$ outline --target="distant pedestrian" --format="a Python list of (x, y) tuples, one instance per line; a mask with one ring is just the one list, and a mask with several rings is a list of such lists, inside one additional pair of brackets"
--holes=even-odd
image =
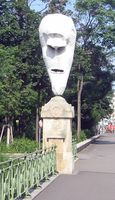
[(114, 127), (111, 122), (110, 122), (107, 127), (107, 130), (111, 133), (113, 133), (113, 129), (114, 131), (113, 127)]

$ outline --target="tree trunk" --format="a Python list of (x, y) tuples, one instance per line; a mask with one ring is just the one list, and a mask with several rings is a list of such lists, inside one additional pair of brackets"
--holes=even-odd
[(83, 87), (83, 77), (82, 75), (81, 80), (78, 80), (77, 87), (78, 94), (77, 95), (77, 134), (78, 140), (80, 138), (81, 126), (81, 95)]
[(38, 130), (39, 132), (38, 128), (39, 118), (38, 112), (39, 114), (38, 110), (38, 106), (36, 109), (36, 142), (38, 142)]

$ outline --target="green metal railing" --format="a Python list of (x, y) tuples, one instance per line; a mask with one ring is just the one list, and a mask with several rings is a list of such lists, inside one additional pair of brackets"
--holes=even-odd
[(72, 139), (72, 151), (74, 160), (76, 160), (77, 156), (77, 139)]
[(49, 176), (55, 174), (56, 170), (56, 147), (52, 147), (43, 151), (37, 151), (35, 152), (22, 157), (5, 162), (1, 163), (0, 166), (0, 200), (12, 200), (17, 199), (23, 195), (28, 195), (30, 189), (36, 187), (40, 186), (42, 180), (43, 181), (47, 180)]

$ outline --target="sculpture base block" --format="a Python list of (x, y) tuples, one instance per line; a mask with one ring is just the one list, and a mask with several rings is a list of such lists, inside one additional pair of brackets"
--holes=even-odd
[(53, 97), (43, 108), (42, 106), (41, 116), (43, 119), (43, 148), (47, 148), (53, 146), (51, 145), (56, 145), (57, 148), (56, 149), (57, 171), (60, 173), (72, 173), (73, 169), (73, 164), (72, 145), (72, 126), (71, 128), (72, 123), (72, 119), (74, 116), (74, 111), (72, 106), (65, 101), (65, 99), (59, 96), (55, 96), (57, 97)]

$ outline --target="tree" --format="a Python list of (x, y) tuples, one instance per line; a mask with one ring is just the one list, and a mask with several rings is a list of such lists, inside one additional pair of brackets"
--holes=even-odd
[[(109, 86), (106, 90), (106, 94), (103, 93), (103, 95), (98, 97), (98, 102), (104, 102), (104, 98), (108, 93), (111, 89), (111, 85), (112, 79), (110, 71), (111, 69), (111, 65), (107, 60), (107, 56), (113, 53), (115, 40), (114, 28), (115, 16), (115, 5), (113, 1), (110, 2), (105, 0), (101, 1), (96, 0), (92, 1), (83, 0), (81, 1), (77, 0), (76, 3), (76, 19), (77, 23), (76, 25), (78, 29), (78, 43), (81, 47), (81, 48), (85, 50), (86, 54), (89, 52), (91, 53), (90, 68), (89, 70), (92, 74), (90, 82), (91, 86), (95, 81), (95, 86), (97, 86), (97, 80), (98, 82), (97, 72), (99, 77), (100, 74), (100, 78), (102, 83), (101, 87), (105, 82), (103, 78), (108, 77), (107, 80), (111, 82), (106, 82)], [(99, 112), (99, 106), (94, 105), (94, 109), (93, 107), (91, 108), (92, 114), (93, 116), (94, 112), (92, 110), (98, 110)], [(87, 85), (89, 85), (89, 80), (87, 83), (87, 80), (85, 86), (84, 84), (85, 89), (87, 89)], [(85, 71), (84, 76), (88, 73)], [(100, 103), (101, 108), (103, 104)], [(83, 112), (83, 105), (82, 107), (82, 114)], [(79, 117), (80, 113), (78, 116), (78, 120), (80, 118)], [(79, 77), (78, 79), (78, 85), (79, 83)], [(93, 97), (93, 94), (89, 95)], [(108, 107), (107, 111), (108, 109), (109, 111), (109, 105)], [(85, 105), (86, 105), (86, 101), (84, 100), (85, 101)], [(79, 93), (78, 91), (78, 95), (79, 97)], [(107, 100), (106, 103), (108, 105)], [(79, 128), (79, 124), (78, 122), (78, 126)], [(80, 80), (83, 80), (83, 76), (82, 79)], [(96, 69), (97, 66), (97, 71)], [(102, 97), (103, 96), (103, 100)]]
[[(113, 55), (115, 37), (114, 32), (114, 5), (113, 1), (110, 2), (106, 1), (100, 1), (102, 2), (96, 0), (92, 1), (82, 0), (83, 1), (76, 0), (76, 11), (74, 14), (74, 20), (76, 23), (77, 31), (78, 35), (77, 40), (77, 45), (76, 49), (81, 49), (81, 53), (77, 53), (80, 51), (75, 52), (75, 57), (72, 71), (70, 75), (71, 76), (69, 80), (68, 86), (70, 87), (69, 91), (72, 91), (71, 100), (68, 96), (68, 99), (75, 105), (77, 101), (77, 107), (75, 106), (77, 111), (77, 132), (78, 138), (80, 133), (81, 125), (83, 129), (84, 128), (90, 128), (99, 121), (102, 117), (107, 116), (107, 114), (111, 112), (111, 110), (109, 106), (110, 102), (110, 98), (108, 96), (111, 91), (111, 83), (113, 79), (112, 76), (112, 70), (113, 66), (108, 62)], [(76, 84), (73, 83), (73, 80), (77, 82), (79, 90), (77, 89)], [(77, 93), (77, 99), (75, 99), (75, 93)], [(97, 112), (97, 117), (95, 116)], [(82, 118), (82, 123), (80, 122)], [(89, 84), (91, 87), (90, 89)], [(107, 26), (104, 25), (107, 24)]]
[(42, 13), (44, 10), (45, 14), (48, 13), (65, 13), (65, 8), (68, 1), (69, 0), (41, 0), (41, 1), (46, 4), (45, 5), (44, 9), (41, 10)]
[(79, 28), (78, 28), (80, 32), (80, 38), (82, 38), (82, 40), (84, 47), (87, 47), (88, 44), (90, 44), (90, 42), (96, 45), (99, 45), (105, 48), (106, 51), (108, 51), (112, 52), (113, 50), (114, 45), (115, 41), (115, 36), (114, 31), (115, 31), (114, 27), (115, 19), (115, 4), (113, 0), (112, 1), (104, 0), (101, 1), (97, 0), (91, 1), (93, 0), (77, 0), (76, 3), (76, 7), (77, 19), (79, 22)]
[[(30, 122), (35, 121), (36, 106), (39, 102), (40, 107), (44, 101), (45, 102), (48, 96), (50, 97), (49, 89), (50, 85), (46, 84), (48, 77), (44, 66), (43, 66), (41, 50), (38, 33), (38, 29), (40, 21), (40, 17), (39, 13), (32, 11), (28, 5), (28, 1), (16, 1), (12, 0), (8, 1), (1, 1), (0, 10), (0, 34), (1, 54), (4, 54), (4, 58), (1, 63), (1, 69), (3, 72), (1, 75), (3, 77), (4, 71), (7, 70), (7, 75), (3, 78), (1, 83), (1, 88), (5, 84), (3, 91), (6, 95), (12, 96), (10, 102), (10, 98), (4, 98), (4, 96), (1, 92), (1, 108), (3, 108), (3, 101), (5, 105), (9, 99), (10, 108), (8, 111), (13, 118), (19, 119), (20, 123), (20, 133), (25, 133), (29, 126)], [(4, 111), (0, 111), (3, 117), (7, 109), (4, 105)], [(9, 94), (7, 91), (9, 87)], [(34, 127), (34, 122), (32, 126)], [(11, 73), (8, 72), (9, 70)]]
[(14, 62), (15, 64), (15, 55), (16, 49), (15, 47), (11, 48), (5, 47), (2, 45), (0, 45), (0, 82), (0, 116), (6, 116), (9, 118), (13, 116), (15, 116), (19, 114), (19, 108), (18, 110), (19, 105), (20, 93), (19, 94), (20, 90), (21, 84), (22, 86), (21, 80), (18, 80), (16, 76), (16, 68)]
[(111, 113), (110, 102), (112, 90), (111, 91), (112, 75), (110, 69), (111, 67), (110, 62), (109, 64), (105, 54), (104, 55), (100, 47), (94, 47), (94, 50), (92, 55), (91, 56), (92, 75), (93, 75), (94, 78), (85, 85), (84, 88), (82, 96), (83, 97), (82, 104), (82, 111), (84, 118), (82, 121), (82, 126), (85, 128), (89, 128), (92, 126), (93, 126), (99, 122), (100, 120), (101, 119), (105, 117), (110, 113)]
[[(77, 46), (75, 51), (74, 60), (71, 72), (70, 73), (70, 77), (68, 83), (69, 90), (70, 98), (69, 98), (67, 94), (67, 97), (68, 101), (72, 101), (70, 102), (75, 106), (76, 110), (76, 114), (77, 118), (76, 120), (77, 128), (77, 134), (78, 138), (80, 137), (81, 127), (81, 104), (82, 100), (81, 100), (83, 88), (86, 83), (93, 78), (91, 71), (91, 67), (90, 54), (80, 47)], [(67, 90), (68, 92), (68, 89)]]

